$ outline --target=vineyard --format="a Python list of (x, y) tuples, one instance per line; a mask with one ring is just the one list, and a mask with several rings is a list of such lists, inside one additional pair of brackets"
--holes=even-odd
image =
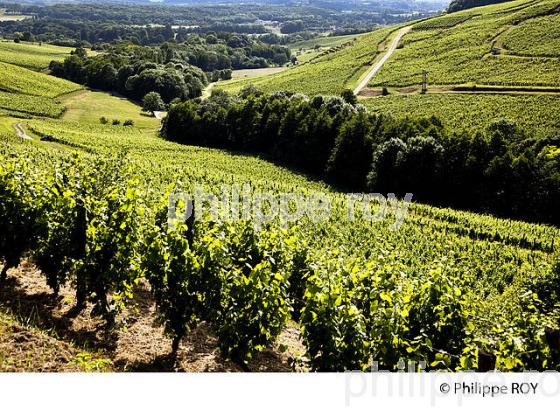
[[(2, 192), (16, 208), (38, 224), (33, 232), (3, 229), (5, 242), (20, 243), (18, 255), (2, 255), (12, 267), (24, 253), (34, 259), (54, 290), (65, 284), (75, 284), (76, 300), (91, 300), (108, 322), (134, 297), (134, 282), (143, 276), (149, 281), (173, 347), (201, 321), (211, 324), (217, 335), (221, 354), (246, 367), (264, 346), (271, 346), (290, 318), (300, 325), (306, 354), (298, 360), (313, 370), (366, 369), (374, 359), (383, 367), (394, 369), (399, 359), (427, 360), (431, 368), (450, 369), (483, 368), (478, 355), (483, 349), (496, 356), (496, 367), (503, 370), (555, 368), (557, 355), (546, 339), (557, 319), (555, 284), (560, 278), (556, 263), (558, 229), (412, 204), (404, 225), (397, 232), (387, 229), (394, 217), (374, 225), (364, 220), (353, 223), (346, 219), (345, 196), (296, 174), (253, 157), (233, 156), (217, 150), (180, 146), (132, 129), (49, 120), (27, 121), (35, 136), (48, 135), (67, 151), (35, 147), (34, 143), (3, 145)], [(252, 224), (199, 222), (167, 232), (163, 223), (160, 198), (181, 178), (181, 189), (191, 193), (197, 183), (218, 194), (222, 183), (249, 183), (253, 192), (327, 193), (334, 205), (329, 221), (315, 224), (305, 219), (288, 232), (272, 225), (265, 233), (253, 231)], [(86, 275), (89, 288), (79, 288), (80, 275)], [(115, 158), (112, 153), (127, 152), (127, 158)], [(111, 209), (120, 210), (112, 217), (104, 213)], [(85, 220), (80, 217), (81, 206), (87, 210)], [(73, 148), (83, 153), (77, 156), (71, 154)], [(58, 187), (43, 191), (42, 186)]]
[[(503, 46), (509, 54), (524, 56), (560, 57), (560, 13), (555, 15), (547, 16), (531, 19), (514, 27), (506, 33), (503, 39)], [(536, 43), (534, 39), (540, 39)]]
[(0, 108), (10, 112), (15, 115), (36, 115), (55, 118), (60, 116), (64, 111), (65, 107), (61, 104), (49, 98), (30, 95), (9, 93), (0, 91)]
[(81, 88), (79, 85), (60, 79), (13, 65), (0, 62), (0, 90), (7, 92), (31, 95), (48, 98), (53, 98), (57, 96), (75, 91)]
[[(400, 361), (424, 361), (430, 370), (560, 370), (560, 229), (555, 226), (529, 223), (391, 199), (384, 208), (377, 204), (366, 209), (386, 216), (377, 222), (359, 212), (350, 221), (347, 194), (300, 171), (280, 166), (261, 156), (175, 143), (156, 135), (161, 123), (132, 102), (105, 93), (86, 91), (79, 85), (28, 69), (40, 69), (56, 49), (21, 46), (0, 43), (0, 306), (0, 337), (20, 329), (21, 322), (37, 325), (41, 341), (68, 343), (63, 356), (54, 359), (66, 370), (174, 370), (177, 360), (188, 361), (212, 351), (236, 370), (271, 370), (267, 354), (285, 354), (288, 370), (319, 371), (370, 370), (375, 361), (381, 369), (398, 370)], [(531, 59), (489, 54), (492, 40), (501, 33), (508, 50), (522, 54), (530, 46), (516, 34), (519, 29), (538, 37), (557, 15), (529, 18), (556, 8), (558, 1), (533, 1), (502, 4), (419, 22), (373, 80), (373, 86), (417, 85), (421, 68), (429, 67), (430, 83), (447, 84), (559, 85), (558, 63), (541, 44)], [(438, 134), (436, 115), (452, 130), (474, 127), (472, 147), (493, 120), (510, 117), (544, 143), (537, 153), (555, 167), (560, 156), (554, 137), (558, 130), (558, 95), (429, 94), (379, 96), (359, 101), (371, 111), (401, 117), (416, 115), (428, 133)], [(402, 26), (387, 27), (336, 45), (306, 63), (277, 74), (254, 79), (241, 78), (218, 83), (215, 87), (234, 92), (251, 83), (266, 91), (337, 94), (354, 86)], [(260, 229), (252, 213), (247, 220), (217, 221), (198, 208), (194, 217), (169, 224), (168, 194), (184, 193), (192, 197), (197, 188), (219, 196), (230, 185), (245, 186), (247, 196), (268, 193), (274, 200), (289, 192), (307, 197), (322, 194), (332, 204), (328, 219), (319, 222), (306, 215), (286, 225), (276, 217)], [(292, 100), (320, 101), (335, 111), (342, 105), (356, 114), (356, 122), (364, 121), (363, 107), (332, 98), (312, 100), (298, 95)], [(126, 339), (137, 355), (116, 354), (117, 339)], [(216, 110), (221, 117), (237, 114), (251, 124), (237, 124), (242, 131), (253, 125), (249, 110), (234, 114)], [(66, 329), (89, 313), (87, 333)], [(5, 357), (1, 339), (0, 370), (17, 367)], [(141, 338), (129, 330), (143, 321), (147, 322)], [(205, 350), (192, 349), (191, 340), (205, 338)], [(407, 212), (400, 229), (392, 229), (403, 209)], [(300, 344), (296, 347), (284, 345), (287, 333)], [(335, 115), (318, 119), (318, 123), (340, 121)], [(217, 136), (220, 120), (208, 114), (206, 121), (215, 123)], [(353, 136), (350, 123), (339, 134)], [(500, 145), (497, 132), (487, 146)], [(66, 309), (61, 317), (51, 313), (62, 306)], [(514, 165), (529, 163), (520, 154)], [(420, 127), (410, 126), (410, 134), (421, 133)], [(22, 297), (31, 288), (38, 292), (30, 297)], [(270, 104), (288, 104), (289, 97)], [(505, 161), (493, 165), (497, 168), (511, 165)], [(24, 369), (35, 369), (22, 359)], [(213, 97), (199, 104), (214, 104)], [(47, 345), (43, 357), (52, 355)], [(130, 119), (133, 126), (120, 125)]]
[(401, 26), (396, 26), (377, 30), (371, 33), (357, 37), (355, 41), (351, 41), (349, 45), (342, 45), (325, 51), (311, 61), (277, 74), (257, 79), (238, 79), (216, 84), (216, 89), (223, 89), (229, 92), (237, 92), (250, 83), (267, 92), (281, 90), (304, 93), (309, 95), (322, 94), (338, 94), (346, 88), (351, 89), (358, 83), (359, 78), (368, 68), (380, 52), (379, 47)]
[(51, 61), (61, 61), (70, 54), (73, 49), (66, 47), (61, 47), (45, 44), (40, 45), (36, 44), (19, 44), (12, 42), (0, 41), (0, 62), (17, 65), (26, 68), (37, 71), (43, 70), (48, 68)]
[(466, 13), (465, 15), (454, 15), (437, 18), (429, 19), (426, 21), (414, 25), (414, 30), (427, 30), (446, 29), (451, 28), (459, 24), (463, 23), (474, 16)]
[[(428, 70), (428, 83), (438, 85), (443, 85), (473, 83), (483, 85), (516, 86), (559, 86), (558, 71), (558, 60), (549, 56), (557, 56), (556, 37), (556, 18), (560, 9), (559, 1), (547, 1), (527, 2), (515, 2), (523, 7), (515, 8), (511, 2), (464, 11), (425, 21), (413, 27), (413, 32), (408, 36), (422, 36), (423, 40), (403, 42), (404, 47), (398, 50), (371, 82), (370, 86), (408, 86), (420, 84), (422, 70)], [(515, 47), (520, 47), (519, 53), (528, 58), (523, 58), (491, 53), (492, 49), (498, 47), (493, 41), (510, 28), (511, 32), (505, 34), (505, 41), (515, 54)], [(522, 37), (525, 44), (515, 45), (516, 32), (521, 33), (516, 37)], [(433, 30), (435, 35), (428, 37), (427, 33)], [(540, 17), (544, 14), (551, 14), (547, 17)]]
[(465, 127), (481, 128), (496, 118), (507, 118), (513, 120), (527, 131), (531, 131), (540, 137), (545, 137), (555, 133), (558, 129), (560, 104), (560, 96), (550, 95), (503, 95), (442, 93), (422, 95), (417, 94), (403, 95), (365, 99), (361, 101), (369, 110), (382, 113), (391, 113), (399, 118), (412, 114), (427, 116), (435, 115), (452, 128), (459, 129)]

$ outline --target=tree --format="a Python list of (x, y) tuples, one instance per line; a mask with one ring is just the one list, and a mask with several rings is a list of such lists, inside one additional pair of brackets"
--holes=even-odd
[(153, 114), (156, 111), (161, 111), (165, 109), (165, 105), (159, 93), (155, 92), (148, 92), (144, 97), (142, 101), (142, 105), (144, 110)]
[(346, 102), (349, 104), (354, 105), (356, 105), (358, 101), (356, 96), (353, 92), (353, 91), (349, 89), (346, 89), (341, 92), (341, 96), (344, 100)]
[(83, 59), (87, 57), (87, 52), (83, 47), (79, 47), (70, 53), (73, 55), (75, 55)]

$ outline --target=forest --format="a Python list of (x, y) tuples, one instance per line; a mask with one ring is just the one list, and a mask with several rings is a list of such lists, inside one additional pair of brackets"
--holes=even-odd
[[(123, 40), (145, 45), (154, 45), (173, 38), (173, 30), (181, 36), (189, 32), (228, 32), (250, 34), (268, 34), (271, 27), (277, 27), (283, 34), (304, 33), (311, 33), (315, 36), (321, 33), (332, 31), (333, 27), (341, 33), (368, 31), (379, 25), (394, 24), (411, 19), (409, 6), (401, 5), (376, 9), (358, 9), (343, 13), (326, 5), (298, 7), (261, 5), (244, 5), (230, 4), (224, 5), (166, 6), (158, 5), (127, 5), (111, 3), (101, 4), (59, 4), (47, 6), (0, 3), (0, 8), (6, 8), (9, 12), (32, 16), (33, 18), (17, 21), (0, 22), (0, 35), (12, 36), (18, 33), (31, 33), (37, 40), (60, 45), (87, 46)], [(427, 8), (415, 12), (414, 17), (425, 17), (434, 13)]]

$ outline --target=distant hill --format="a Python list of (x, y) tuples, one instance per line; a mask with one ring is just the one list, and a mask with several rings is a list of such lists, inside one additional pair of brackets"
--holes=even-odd
[(450, 4), (448, 8), (448, 13), (451, 13), (472, 8), (494, 4), (503, 3), (512, 0), (453, 0)]

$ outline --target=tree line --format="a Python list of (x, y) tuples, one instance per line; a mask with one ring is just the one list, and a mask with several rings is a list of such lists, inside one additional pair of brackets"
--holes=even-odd
[(176, 142), (263, 154), (269, 158), (317, 176), (346, 191), (393, 192), (401, 196), (410, 191), (417, 201), (442, 206), (492, 213), (499, 216), (560, 225), (557, 205), (560, 201), (560, 136), (556, 135), (538, 139), (531, 136), (510, 120), (502, 119), (490, 123), (483, 132), (468, 129), (450, 130), (437, 117), (397, 119), (389, 115), (370, 113), (356, 101), (351, 92), (345, 91), (344, 97), (320, 96), (309, 98), (303, 95), (282, 92), (266, 95), (250, 87), (233, 97), (217, 90), (207, 101), (196, 100), (172, 105), (161, 132), (163, 137)]
[(169, 42), (156, 47), (145, 47), (122, 43), (104, 48), (101, 53), (89, 56), (84, 48), (78, 48), (62, 62), (54, 61), (49, 66), (53, 75), (101, 90), (118, 92), (132, 99), (139, 101), (149, 92), (157, 92), (166, 104), (176, 99), (183, 100), (200, 96), (202, 91), (209, 81), (227, 80), (231, 78), (232, 69), (265, 68), (271, 65), (283, 65), (292, 57), (289, 49), (278, 45), (268, 45), (245, 36), (235, 36), (215, 34), (209, 34), (205, 37), (194, 36), (184, 43)]
[[(31, 33), (40, 41), (72, 46), (82, 45), (88, 47), (116, 41), (128, 41), (142, 45), (155, 45), (173, 39), (175, 35), (182, 37), (191, 33), (223, 32), (259, 35), (269, 33), (267, 22), (279, 25), (284, 33), (311, 31), (316, 35), (333, 30), (332, 26), (342, 29), (371, 28), (381, 25), (396, 24), (411, 18), (406, 16), (409, 6), (400, 3), (393, 8), (381, 7), (374, 4), (370, 5), (376, 12), (360, 9), (342, 13), (326, 4), (316, 7), (271, 6), (251, 4), (243, 5), (227, 4), (223, 5), (175, 6), (156, 4), (149, 5), (131, 4), (76, 4), (26, 5), (0, 2), (0, 8), (5, 8), (10, 12), (21, 14), (34, 15), (32, 19), (17, 21), (0, 22), (0, 34), (12, 36), (18, 33)], [(425, 6), (425, 11), (417, 17), (423, 17), (430, 8)]]
[(494, 4), (502, 3), (511, 0), (453, 0), (448, 7), (447, 12), (451, 13), (476, 7), (479, 7)]

